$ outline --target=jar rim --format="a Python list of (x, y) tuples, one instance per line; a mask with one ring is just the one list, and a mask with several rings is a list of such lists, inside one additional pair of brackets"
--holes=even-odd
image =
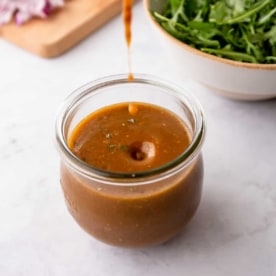
[[(87, 83), (75, 90), (65, 98), (60, 106), (56, 115), (55, 128), (55, 140), (56, 146), (65, 163), (82, 175), (88, 177), (92, 177), (107, 184), (120, 185), (119, 183), (124, 182), (124, 185), (133, 185), (142, 182), (146, 183), (144, 179), (148, 180), (157, 176), (164, 177), (188, 165), (200, 152), (205, 136), (206, 128), (203, 110), (198, 100), (185, 89), (158, 77), (147, 74), (140, 74), (136, 73), (133, 80), (129, 82), (127, 74), (117, 74), (103, 77)], [(132, 173), (116, 172), (100, 169), (90, 165), (80, 159), (72, 153), (67, 144), (65, 136), (65, 123), (71, 108), (77, 104), (82, 98), (96, 91), (101, 88), (111, 86), (117, 84), (127, 84), (141, 84), (152, 85), (166, 89), (167, 94), (174, 96), (182, 102), (194, 116), (195, 122), (195, 130), (190, 144), (179, 156), (161, 166), (148, 170)]]

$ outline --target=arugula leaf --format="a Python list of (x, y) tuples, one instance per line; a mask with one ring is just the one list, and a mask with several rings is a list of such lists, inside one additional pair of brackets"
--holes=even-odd
[(166, 10), (162, 14), (152, 11), (153, 15), (163, 28), (173, 36), (182, 41), (204, 52), (230, 59), (244, 62), (257, 63), (268, 63), (272, 64), (276, 63), (276, 0), (169, 0)]

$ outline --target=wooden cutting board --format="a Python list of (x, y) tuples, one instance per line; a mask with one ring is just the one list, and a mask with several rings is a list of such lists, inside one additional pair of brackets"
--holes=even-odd
[(0, 37), (1, 37), (14, 44), (33, 53), (46, 58), (50, 58), (58, 56), (64, 53), (105, 23), (121, 11), (122, 4), (122, 0), (68, 0), (63, 8), (52, 13), (48, 19), (33, 19), (23, 25), (19, 26), (13, 23), (6, 25), (0, 27)]

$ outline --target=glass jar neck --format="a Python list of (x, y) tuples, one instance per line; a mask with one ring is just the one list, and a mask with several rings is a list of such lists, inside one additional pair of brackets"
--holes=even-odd
[[(205, 137), (205, 124), (202, 109), (197, 100), (181, 88), (166, 81), (151, 76), (139, 74), (135, 74), (135, 79), (129, 83), (126, 74), (121, 75), (116, 75), (100, 79), (89, 83), (73, 92), (64, 102), (61, 106), (57, 115), (56, 126), (56, 139), (57, 147), (60, 153), (62, 161), (68, 166), (83, 176), (100, 180), (107, 183), (110, 181), (114, 185), (114, 179), (123, 182), (127, 181), (132, 183), (144, 181), (146, 179), (156, 178), (156, 176), (165, 177), (174, 173), (191, 163), (199, 154)], [(150, 87), (147, 89), (156, 88), (166, 92), (165, 94), (177, 100), (179, 104), (187, 113), (192, 125), (191, 136), (191, 142), (187, 149), (179, 156), (175, 159), (157, 168), (135, 173), (121, 173), (102, 170), (91, 166), (78, 158), (72, 153), (67, 144), (68, 133), (71, 127), (70, 124), (79, 110), (82, 103), (88, 99), (91, 95), (95, 96), (104, 93), (105, 89), (113, 87), (119, 85), (126, 85), (130, 87), (137, 85), (141, 85), (141, 87)]]

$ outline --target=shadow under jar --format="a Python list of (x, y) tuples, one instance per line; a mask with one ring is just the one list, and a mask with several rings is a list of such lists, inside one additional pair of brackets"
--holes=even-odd
[[(205, 134), (205, 123), (200, 105), (191, 95), (181, 88), (152, 76), (136, 74), (133, 81), (129, 82), (126, 75), (115, 75), (94, 81), (76, 90), (63, 103), (58, 113), (56, 121), (56, 140), (61, 159), (60, 172), (61, 184), (68, 210), (79, 225), (95, 238), (111, 245), (126, 247), (147, 247), (165, 242), (180, 232), (194, 215), (200, 202), (203, 178), (203, 164), (201, 150)], [(189, 144), (177, 157), (157, 167), (129, 172), (107, 170), (96, 167), (83, 161), (74, 154), (68, 144), (73, 131), (80, 122), (92, 113), (103, 108), (122, 103), (150, 104), (170, 113), (180, 120), (183, 125), (183, 136), (189, 134)], [(167, 141), (173, 148), (175, 141)], [(151, 133), (150, 127), (146, 132)], [(162, 148), (162, 144), (157, 146)]]

